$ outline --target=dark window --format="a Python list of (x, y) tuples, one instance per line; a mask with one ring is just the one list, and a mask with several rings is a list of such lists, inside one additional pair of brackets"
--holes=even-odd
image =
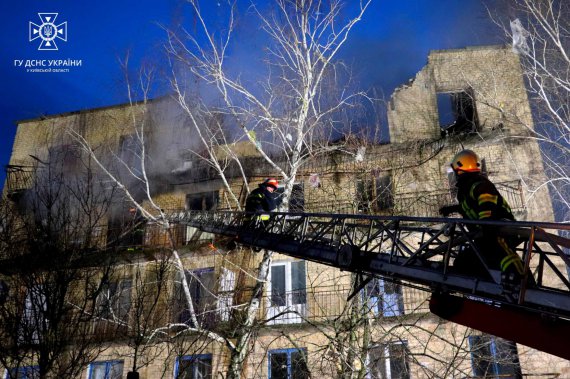
[(380, 316), (388, 317), (401, 316), (404, 312), (404, 305), (402, 289), (400, 284), (383, 280), (378, 278), (373, 278), (366, 286), (363, 295), (371, 311)]
[[(304, 198), (304, 186), (302, 182), (298, 184), (294, 184), (291, 195), (289, 201), (289, 205), (288, 212), (304, 212), (305, 199)], [(279, 208), (283, 200), (284, 187), (280, 187), (274, 192), (276, 208)]]
[(401, 343), (397, 343), (383, 344), (372, 347), (369, 352), (369, 370), (371, 379), (409, 379), (410, 377), (408, 358), (407, 347), (405, 343)]
[(469, 88), (468, 90), (448, 93), (437, 93), (437, 102), (439, 118), (439, 124), (442, 130), (442, 135), (448, 135), (458, 133), (465, 133), (476, 132), (479, 128), (477, 115), (473, 91)]
[(390, 209), (394, 206), (393, 199), (393, 193), (392, 188), (391, 177), (387, 175), (380, 175), (375, 177), (376, 183), (376, 205), (378, 210), (385, 210)]
[(119, 282), (108, 282), (103, 284), (101, 292), (98, 298), (98, 317), (103, 319), (112, 320), (118, 320), (127, 321), (131, 303), (131, 292), (132, 282), (130, 279), (126, 279)]
[(306, 312), (306, 304), (307, 300), (306, 289), (306, 263), (302, 260), (297, 261), (281, 262), (276, 262), (271, 265), (268, 289), (269, 305), (266, 310), (268, 319), (271, 324), (286, 323), (298, 323), (303, 322), (303, 318)]
[(291, 263), (291, 282), (292, 300), (292, 304), (306, 304), (306, 282), (305, 261), (295, 261)]
[(212, 377), (212, 358), (211, 354), (202, 354), (198, 355), (184, 356), (178, 358), (176, 363), (175, 376), (176, 379), (208, 379)]
[[(215, 286), (214, 268), (208, 268), (189, 272), (191, 271), (185, 271), (192, 299), (192, 303), (197, 320), (202, 326), (212, 326), (215, 321), (216, 298), (214, 294)], [(178, 305), (178, 313), (175, 321), (192, 325), (192, 320), (186, 297), (184, 294), (182, 284), (178, 283), (176, 290), (176, 301)]]
[(271, 267), (271, 306), (286, 306), (286, 292), (285, 265), (275, 265)]
[(123, 374), (123, 361), (103, 361), (101, 362), (94, 362), (89, 365), (89, 379), (121, 379)]
[(309, 373), (306, 361), (306, 349), (284, 349), (282, 350), (273, 350), (269, 351), (269, 379), (304, 379), (309, 378)]
[(271, 306), (282, 306), (302, 304), (306, 304), (306, 276), (305, 261), (296, 261), (292, 262), (288, 262), (275, 264), (271, 266)]
[(40, 375), (39, 366), (23, 366), (25, 367), (13, 368), (6, 372), (6, 379), (39, 379)]
[(479, 336), (469, 336), (469, 343), (471, 352), (473, 373), (475, 377), (496, 378), (496, 379), (505, 377), (512, 378), (520, 378), (522, 377), (516, 344), (499, 338), (487, 335), (481, 335)]
[(390, 174), (384, 173), (371, 173), (365, 178), (361, 178), (356, 180), (357, 204), (358, 212), (368, 213), (380, 211), (385, 211), (391, 209), (394, 205), (392, 183)]
[(213, 191), (211, 192), (207, 192), (191, 194), (186, 194), (186, 210), (202, 211), (206, 211), (215, 210), (219, 202), (219, 191)]
[(47, 318), (48, 304), (44, 287), (41, 285), (33, 285), (27, 292), (24, 306), (24, 310), (21, 321), (18, 338), (20, 343), (29, 344), (35, 344), (39, 343), (43, 333), (48, 330), (45, 329), (49, 327), (49, 321)]

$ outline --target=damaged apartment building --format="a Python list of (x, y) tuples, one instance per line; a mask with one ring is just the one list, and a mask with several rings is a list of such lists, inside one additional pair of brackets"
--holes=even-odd
[[(93, 166), (98, 187), (114, 192), (103, 216), (92, 225), (88, 253), (72, 267), (95, 272), (82, 288), (91, 300), (71, 311), (75, 329), (85, 332), (67, 341), (65, 359), (73, 363), (74, 340), (82, 343), (80, 352), (88, 359), (72, 373), (78, 377), (94, 379), (126, 377), (128, 372), (138, 372), (141, 378), (193, 378), (226, 377), (233, 361), (231, 348), (237, 343), (256, 284), (256, 271), (264, 253), (242, 248), (229, 249), (218, 237), (175, 224), (168, 229), (145, 218), (69, 135), (70, 127), (97, 152), (103, 146), (115, 152), (102, 162), (113, 167), (119, 178), (127, 176), (139, 163), (131, 157), (143, 154), (129, 125), (151, 102), (82, 111), (19, 122), (4, 189), (3, 206), (25, 213), (30, 191), (41, 178), (49, 178), (50, 162), (57, 162), (61, 173)], [(347, 139), (343, 151), (334, 151), (305, 162), (298, 175), (289, 204), (289, 212), (349, 213), (398, 216), (438, 217), (439, 207), (455, 202), (454, 176), (449, 167), (450, 157), (463, 148), (475, 150), (482, 160), (482, 168), (509, 203), (518, 220), (554, 221), (554, 212), (547, 186), (536, 189), (545, 179), (539, 144), (531, 138), (534, 123), (518, 58), (509, 48), (497, 46), (431, 51), (426, 66), (392, 94), (387, 108), (390, 143), (377, 144)], [(527, 376), (540, 377), (547, 373), (561, 377), (570, 376), (569, 362), (522, 345), (512, 346), (501, 339), (442, 320), (429, 312), (427, 301), (429, 293), (377, 277), (348, 302), (355, 277), (341, 270), (277, 254), (273, 258), (240, 369), (243, 378), (422, 378)], [(190, 155), (186, 161), (162, 162), (169, 174), (150, 177), (153, 204), (144, 197), (144, 188), (134, 194), (145, 209), (218, 211), (232, 209), (227, 189), (210, 165)], [(4, 377), (30, 377), (50, 349), (32, 354), (50, 335), (50, 322), (23, 322), (32, 332), (23, 335), (21, 327), (0, 333), (1, 345), (11, 347), (0, 358)], [(228, 165), (229, 186), (243, 204), (248, 192), (241, 173), (247, 174), (250, 190), (265, 178), (276, 174), (246, 141), (219, 150), (216, 157), (222, 161), (232, 152), (244, 166)], [(19, 309), (23, 321), (47, 310), (43, 285), (30, 285), (16, 292), (14, 283), (9, 294), (22, 304)], [(192, 298), (192, 307), (185, 302), (180, 277), (183, 269)], [(21, 272), (4, 268), (0, 273), (9, 286)], [(27, 265), (27, 260), (3, 256), (4, 263)], [(175, 246), (183, 268), (172, 258), (171, 247)], [(64, 372), (65, 365), (55, 362), (48, 367)], [(148, 147), (154, 165), (162, 158)], [(112, 166), (117, 156), (128, 164)], [(24, 335), (30, 340), (21, 344)]]

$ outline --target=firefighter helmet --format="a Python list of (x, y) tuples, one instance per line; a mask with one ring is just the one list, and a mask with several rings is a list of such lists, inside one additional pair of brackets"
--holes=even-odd
[(277, 188), (279, 184), (277, 180), (278, 179), (272, 178), (267, 178), (262, 184), (262, 185), (274, 187), (272, 188), (276, 189), (278, 189)]
[(464, 172), (480, 172), (481, 170), (480, 166), (479, 159), (476, 153), (471, 150), (465, 149), (455, 155), (451, 163), (451, 166), (455, 173), (460, 174)]

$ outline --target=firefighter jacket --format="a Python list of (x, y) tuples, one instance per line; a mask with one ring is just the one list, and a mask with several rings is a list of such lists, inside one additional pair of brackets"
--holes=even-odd
[(260, 184), (258, 188), (252, 191), (248, 196), (246, 200), (245, 211), (247, 212), (264, 213), (268, 213), (273, 211), (276, 207), (276, 205), (273, 193), (269, 192), (264, 184)]
[(501, 195), (491, 181), (479, 173), (464, 173), (458, 176), (457, 188), (458, 188), (457, 198), (459, 203), (459, 211), (464, 218), (475, 220), (515, 220), (511, 210), (507, 202)]
[[(498, 191), (493, 183), (484, 176), (479, 173), (464, 173), (458, 176), (457, 188), (458, 188), (457, 198), (459, 203), (459, 212), (465, 218), (473, 220), (509, 220), (514, 221), (515, 219), (507, 202)], [(515, 253), (513, 241), (509, 241), (502, 237), (497, 235), (494, 228), (483, 227), (483, 237), (478, 243), (483, 251), (483, 253), (494, 251), (500, 252), (500, 257), (495, 256), (501, 272), (515, 272), (522, 276), (523, 272), (523, 264), (519, 256)]]

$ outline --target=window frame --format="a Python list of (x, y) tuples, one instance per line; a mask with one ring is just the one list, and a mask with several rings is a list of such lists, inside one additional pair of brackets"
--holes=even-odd
[[(305, 210), (305, 193), (304, 182), (298, 182), (293, 184), (293, 188), (290, 195), (288, 207), (288, 212), (295, 213), (303, 213)], [(278, 209), (282, 202), (282, 195), (284, 191), (285, 187), (280, 184), (274, 192), (274, 197), (276, 209)]]
[(113, 365), (121, 363), (120, 364), (122, 365), (121, 376), (120, 376), (122, 379), (124, 368), (124, 360), (109, 360), (107, 361), (98, 361), (92, 362), (89, 364), (88, 375), (88, 379), (96, 379), (94, 378), (93, 377), (93, 371), (94, 365), (99, 365), (104, 364), (105, 366), (105, 370), (104, 379), (112, 379), (110, 378), (109, 377), (110, 371)]
[[(305, 260), (290, 260), (288, 261), (282, 261), (272, 262), (270, 266), (267, 281), (267, 302), (266, 311), (269, 324), (277, 324), (302, 323), (302, 316), (306, 315), (307, 305), (307, 290), (306, 286), (307, 270), (307, 266)], [(274, 296), (273, 267), (284, 267), (284, 304), (273, 304)], [(303, 271), (304, 275), (302, 280), (304, 284), (304, 288), (293, 289), (294, 284), (293, 267), (296, 263), (303, 265)]]
[[(215, 320), (208, 320), (208, 315), (212, 315), (211, 317), (217, 318), (218, 312), (213, 312), (217, 309), (217, 304), (201, 304), (200, 300), (205, 299), (202, 296), (198, 298), (193, 292), (194, 286), (202, 291), (206, 290), (212, 293), (211, 297), (215, 298), (216, 282), (215, 267), (203, 267), (205, 268), (193, 269), (185, 269), (184, 274), (188, 283), (189, 289), (191, 292), (194, 310), (199, 323), (204, 324), (204, 322), (215, 322)], [(172, 321), (179, 323), (183, 323), (188, 325), (192, 325), (192, 319), (190, 318), (183, 320), (185, 314), (189, 314), (189, 310), (187, 306), (185, 297), (183, 292), (180, 274), (176, 273), (180, 282), (176, 283), (175, 295), (176, 311), (176, 318)], [(212, 288), (204, 288), (203, 282), (195, 278), (205, 273), (211, 273), (212, 275), (211, 282)], [(208, 311), (208, 307), (212, 306), (211, 312)]]
[[(367, 356), (367, 365), (368, 371), (366, 377), (368, 379), (374, 378), (376, 379), (393, 379), (392, 370), (393, 365), (392, 363), (393, 359), (391, 353), (391, 348), (394, 346), (403, 346), (403, 361), (406, 372), (398, 376), (399, 379), (411, 379), (410, 371), (409, 356), (408, 345), (406, 340), (402, 340), (400, 341), (394, 341), (370, 346)], [(373, 371), (372, 368), (373, 362), (371, 362), (370, 353), (375, 349), (381, 349), (378, 359), (376, 364), (384, 365), (384, 367), (378, 367), (384, 375), (379, 376), (381, 377), (372, 376)]]
[[(97, 298), (97, 309), (98, 321), (104, 321), (109, 319), (114, 316), (119, 320), (126, 322), (130, 314), (132, 297), (132, 279), (127, 277), (117, 280), (109, 280), (102, 284), (101, 292), (99, 294)], [(128, 306), (123, 314), (121, 307), (126, 297)], [(125, 287), (125, 283), (129, 283), (126, 289)], [(103, 292), (108, 291), (106, 296)]]
[(43, 333), (45, 333), (49, 328), (49, 320), (47, 317), (47, 303), (48, 305), (45, 286), (42, 284), (34, 284), (27, 289), (24, 304), (23, 311), (19, 326), (18, 337), (18, 341), (21, 343), (35, 345), (39, 343)]
[[(405, 309), (403, 289), (401, 284), (394, 282), (387, 281), (381, 278), (373, 277), (370, 282), (368, 282), (362, 292), (363, 300), (368, 303), (368, 307), (374, 315), (384, 317), (394, 317), (403, 316), (405, 313)], [(393, 286), (393, 290), (390, 294), (386, 292), (386, 285)], [(377, 297), (373, 295), (377, 293)]]
[[(471, 358), (471, 367), (474, 376), (478, 377), (484, 375), (484, 377), (496, 378), (500, 378), (506, 375), (514, 375), (518, 378), (521, 370), (518, 352), (515, 344), (515, 352), (516, 356), (512, 357), (514, 359), (508, 359), (513, 363), (510, 365), (500, 361), (500, 357), (498, 356), (502, 351), (498, 342), (504, 342), (506, 347), (509, 341), (499, 339), (495, 336), (483, 334), (484, 335), (474, 335), (468, 336), (468, 340)], [(483, 356), (476, 357), (477, 352), (474, 348), (480, 349), (480, 347), (485, 345), (489, 348), (484, 350), (488, 352), (488, 360)], [(484, 363), (491, 368), (492, 372), (479, 373), (476, 369)], [(477, 362), (478, 359), (484, 362)]]
[[(35, 365), (33, 366), (22, 366), (15, 368), (6, 368), (5, 371), (3, 378), (7, 379), (11, 379), (13, 378), (11, 373), (10, 372), (14, 370), (17, 370), (17, 375), (16, 373), (18, 379), (35, 379), (40, 377), (39, 366)], [(22, 378), (21, 376), (22, 374), (26, 375)], [(29, 369), (32, 372), (28, 372)], [(29, 375), (32, 374), (32, 376)]]
[(377, 212), (388, 212), (393, 209), (395, 204), (394, 197), (394, 188), (392, 174), (390, 171), (383, 171), (373, 170), (357, 177), (355, 183), (355, 192), (356, 208), (358, 212), (367, 214)]
[[(438, 119), (438, 125), (441, 130), (442, 135), (448, 135), (460, 133), (477, 133), (481, 128), (478, 117), (477, 104), (473, 88), (469, 87), (468, 88), (436, 92), (436, 104)], [(445, 120), (442, 120), (441, 114), (444, 109), (448, 109), (452, 114), (454, 121), (450, 123), (442, 124), (442, 121), (447, 121), (448, 116)], [(443, 104), (443, 100), (440, 101), (444, 96), (451, 104)], [(469, 102), (465, 104), (468, 98)]]
[[(210, 352), (205, 354), (201, 354), (183, 355), (176, 358), (174, 370), (173, 374), (173, 378), (176, 379), (179, 377), (180, 361), (188, 360), (193, 361), (197, 361), (206, 359), (210, 361), (209, 362), (210, 371), (208, 375), (212, 379), (212, 366), (213, 368), (212, 360), (213, 356)], [(192, 374), (192, 379), (195, 379), (195, 371)], [(193, 366), (193, 371), (198, 368)]]
[(272, 355), (279, 354), (286, 354), (287, 360), (287, 379), (291, 379), (293, 374), (292, 369), (292, 354), (297, 352), (301, 354), (304, 359), (306, 372), (309, 373), (308, 362), (308, 353), (306, 348), (285, 348), (281, 349), (277, 349), (269, 350), (267, 354), (268, 364), (268, 370), (267, 375), (268, 379), (272, 379), (271, 372), (272, 374), (271, 367), (271, 359)]

